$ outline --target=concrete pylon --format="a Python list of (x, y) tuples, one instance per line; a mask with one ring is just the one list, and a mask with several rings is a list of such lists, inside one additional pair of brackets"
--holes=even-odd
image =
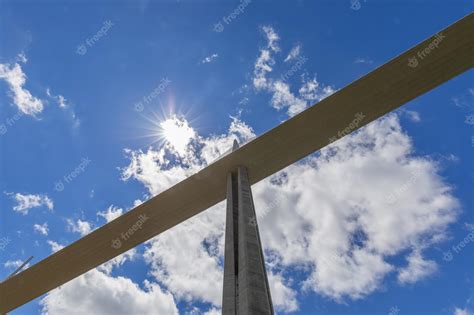
[[(228, 174), (227, 185), (227, 201), (224, 270), (223, 300), (222, 309), (222, 314), (226, 315), (245, 314), (274, 314), (264, 261), (257, 221), (248, 175), (247, 168), (239, 165), (236, 170)], [(234, 140), (233, 150), (238, 149), (238, 144)]]

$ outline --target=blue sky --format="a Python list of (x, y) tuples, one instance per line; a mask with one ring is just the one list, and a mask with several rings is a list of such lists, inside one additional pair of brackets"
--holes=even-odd
[[(474, 5), (469, 1), (119, 1), (0, 1), (0, 10), (0, 279), (4, 279), (24, 260), (34, 255), (33, 264), (186, 177), (227, 151), (235, 138), (245, 143), (341, 88), (471, 12)], [(356, 133), (342, 139), (253, 187), (274, 303), (279, 314), (474, 314), (474, 206), (473, 191), (474, 169), (474, 79), (472, 69)], [(220, 204), (119, 258), (12, 312), (16, 314), (219, 314), (221, 299), (224, 203)]]

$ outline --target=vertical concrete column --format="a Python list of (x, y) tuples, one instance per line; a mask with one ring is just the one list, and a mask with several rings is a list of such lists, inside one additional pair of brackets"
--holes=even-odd
[(246, 167), (240, 166), (237, 170), (238, 194), (238, 314), (274, 314), (263, 255), (255, 210)]
[[(224, 267), (222, 314), (226, 315), (249, 314), (274, 314), (265, 266), (253, 200), (246, 167), (240, 166), (237, 170), (228, 174), (227, 181), (227, 198)], [(238, 150), (238, 143), (234, 140), (233, 151)]]
[(223, 291), (222, 314), (227, 315), (237, 315), (238, 289), (237, 277), (238, 273), (238, 230), (237, 226), (238, 220), (238, 205), (237, 182), (237, 175), (234, 173), (229, 173), (227, 180), (227, 198), (226, 221), (225, 241), (224, 264), (224, 278)]

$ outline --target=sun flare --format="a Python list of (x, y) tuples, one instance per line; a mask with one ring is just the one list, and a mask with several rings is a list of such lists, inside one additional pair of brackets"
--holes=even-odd
[(187, 146), (196, 134), (193, 128), (189, 126), (188, 122), (183, 118), (179, 118), (174, 116), (163, 121), (159, 123), (160, 131), (160, 136), (180, 155), (185, 155)]

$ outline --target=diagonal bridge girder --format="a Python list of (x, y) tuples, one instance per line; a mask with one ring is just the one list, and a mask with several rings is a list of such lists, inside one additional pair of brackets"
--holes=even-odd
[[(20, 273), (0, 283), (0, 313), (4, 314), (79, 276), (180, 223), (225, 199), (227, 174), (241, 164), (248, 168), (250, 184), (254, 184), (329, 144), (329, 140), (348, 127), (356, 117), (362, 117), (352, 131), (361, 127), (472, 68), (474, 52), (474, 16), (472, 13), (462, 19), (424, 41), (318, 103), (295, 116), (165, 191)], [(417, 54), (429, 48), (429, 54)], [(127, 238), (121, 238), (121, 234), (128, 231)]]

